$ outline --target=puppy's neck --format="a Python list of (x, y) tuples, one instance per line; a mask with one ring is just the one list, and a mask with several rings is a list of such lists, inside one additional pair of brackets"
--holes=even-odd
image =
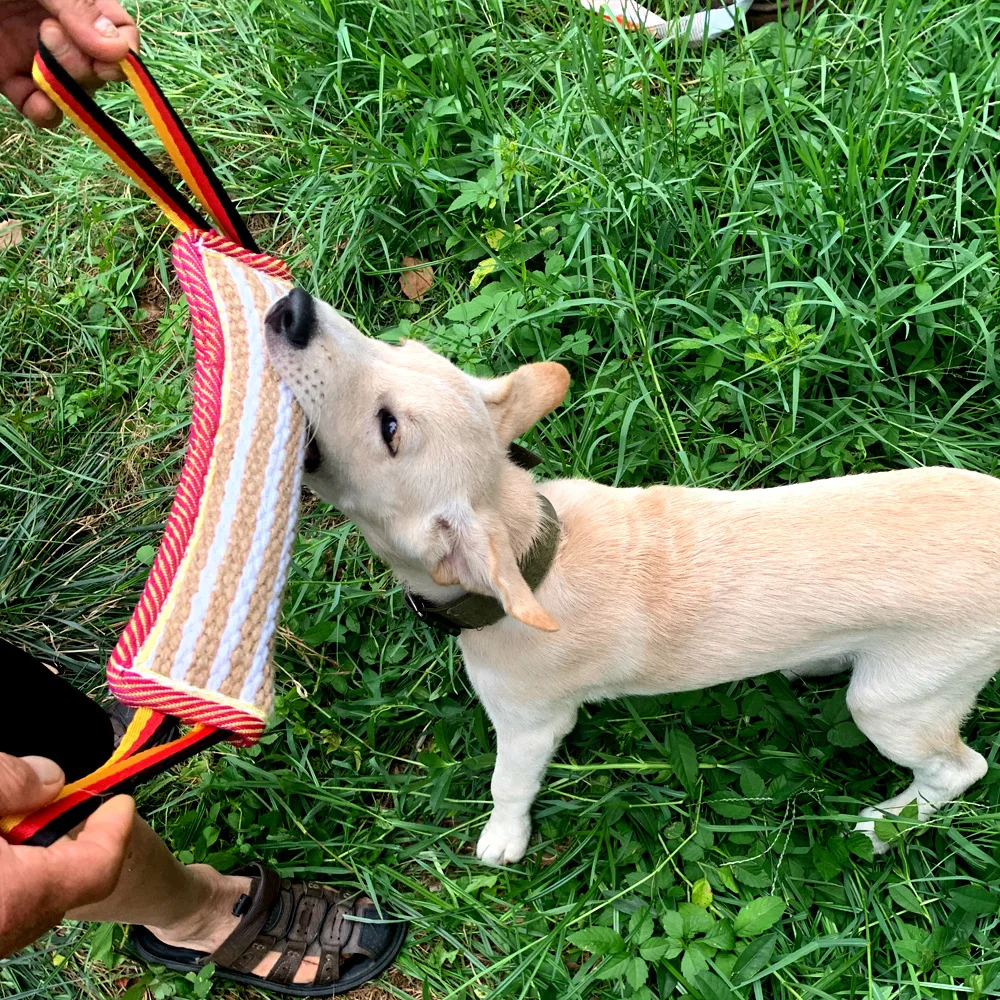
[[(506, 529), (515, 557), (519, 560), (530, 550), (537, 535), (542, 528), (542, 515), (537, 497), (536, 483), (530, 473), (507, 461), (503, 467), (497, 487), (497, 500), (495, 508)], [(462, 586), (443, 586), (437, 583), (425, 572), (411, 566), (394, 563), (390, 554), (386, 559), (396, 576), (410, 591), (435, 603), (447, 602), (463, 593)]]

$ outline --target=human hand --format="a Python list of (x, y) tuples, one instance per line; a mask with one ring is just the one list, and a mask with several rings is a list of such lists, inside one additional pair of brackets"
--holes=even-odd
[[(64, 837), (47, 848), (10, 845), (0, 838), (0, 958), (19, 950), (58, 923), (69, 909), (103, 900), (114, 890), (120, 876), (134, 820), (134, 802), (129, 796), (117, 796), (104, 804), (70, 837)], [(0, 753), (0, 815), (28, 814), (55, 800), (66, 780), (60, 768), (53, 761), (39, 757), (19, 758)]]
[(53, 128), (61, 121), (61, 112), (45, 93), (38, 89), (30, 74), (38, 35), (67, 72), (91, 94), (105, 82), (124, 79), (118, 64), (131, 48), (137, 50), (139, 41), (138, 31), (132, 19), (115, 0), (0, 0), (0, 92), (27, 118), (40, 127)]

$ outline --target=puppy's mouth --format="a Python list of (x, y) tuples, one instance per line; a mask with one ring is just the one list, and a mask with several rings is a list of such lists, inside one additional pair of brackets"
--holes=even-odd
[(307, 420), (306, 429), (306, 444), (303, 465), (303, 469), (306, 474), (313, 474), (318, 470), (322, 462), (322, 454), (318, 443), (316, 439), (315, 430), (311, 424)]

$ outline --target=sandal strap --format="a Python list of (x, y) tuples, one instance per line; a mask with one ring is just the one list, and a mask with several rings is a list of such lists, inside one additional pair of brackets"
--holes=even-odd
[(254, 955), (256, 960), (248, 967), (252, 969), (271, 949), (270, 943), (259, 939), (274, 903), (279, 895), (281, 880), (276, 872), (256, 863), (244, 874), (256, 873), (251, 879), (249, 907), (234, 930), (206, 960), (219, 966), (235, 968), (238, 961), (243, 965)]
[(282, 879), (272, 870), (256, 865), (242, 874), (256, 873), (252, 879), (248, 906), (239, 924), (224, 942), (204, 961), (250, 975), (270, 952), (279, 952), (279, 957), (265, 979), (277, 985), (292, 983), (307, 954), (319, 958), (315, 983), (334, 983), (339, 981), (344, 960), (363, 955), (376, 961), (377, 955), (362, 942), (369, 920), (377, 911), (372, 900), (363, 896), (350, 897), (326, 886), (297, 880)]
[(329, 910), (320, 932), (320, 955), (316, 981), (327, 982), (335, 982), (339, 980), (342, 961), (342, 942), (343, 928), (346, 906), (337, 904)]
[(291, 983), (311, 944), (317, 940), (329, 907), (325, 892), (322, 887), (308, 883), (290, 883), (287, 888), (292, 898), (292, 920), (283, 937), (276, 942), (276, 948), (281, 954), (266, 980), (277, 983)]
[(370, 924), (364, 920), (371, 921), (373, 914), (377, 919), (377, 911), (372, 899), (365, 897), (359, 897), (352, 901), (347, 913), (352, 917), (361, 919), (345, 919), (344, 926), (346, 937), (341, 946), (341, 952), (348, 956), (361, 955), (374, 959), (376, 954), (362, 943), (362, 938)]

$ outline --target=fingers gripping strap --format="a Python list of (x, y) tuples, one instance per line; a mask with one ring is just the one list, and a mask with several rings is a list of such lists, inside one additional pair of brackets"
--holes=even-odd
[[(63, 68), (39, 39), (33, 70), (34, 81), (79, 128), (93, 140), (158, 205), (174, 226), (183, 232), (211, 229), (209, 222), (174, 186), (156, 166)], [(131, 52), (120, 65), (136, 91), (171, 159), (195, 196), (223, 234), (238, 245), (255, 252), (259, 251), (246, 225), (187, 130), (136, 54)]]
[(184, 759), (222, 740), (226, 734), (207, 726), (197, 726), (170, 742), (162, 742), (172, 727), (172, 720), (155, 710), (138, 709), (122, 741), (109, 761), (95, 772), (65, 787), (54, 802), (30, 815), (0, 818), (0, 835), (10, 843), (47, 846), (71, 830), (95, 811), (103, 802), (117, 794), (131, 793), (139, 785)]

